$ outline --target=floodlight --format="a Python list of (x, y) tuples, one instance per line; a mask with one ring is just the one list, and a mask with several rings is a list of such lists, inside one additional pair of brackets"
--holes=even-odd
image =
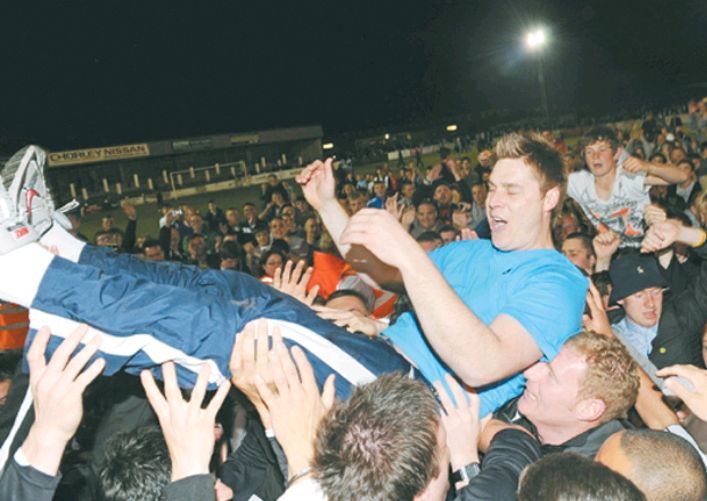
[(546, 35), (544, 30), (540, 28), (531, 31), (527, 33), (525, 39), (525, 43), (528, 49), (533, 50), (538, 50), (542, 48), (546, 42)]
[(325, 143), (322, 145), (322, 149), (327, 150), (333, 149), (334, 147), (334, 143)]
[(455, 124), (451, 124), (446, 126), (446, 130), (449, 132), (454, 132), (458, 130), (458, 126)]

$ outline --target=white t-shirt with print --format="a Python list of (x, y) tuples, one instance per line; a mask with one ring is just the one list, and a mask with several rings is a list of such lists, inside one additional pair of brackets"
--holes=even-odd
[(624, 172), (621, 167), (617, 167), (616, 178), (608, 200), (600, 200), (596, 192), (593, 173), (585, 169), (570, 174), (568, 181), (568, 195), (574, 199), (582, 208), (588, 218), (598, 231), (609, 229), (621, 235), (621, 247), (639, 247), (644, 234), (644, 223), (643, 218), (645, 206), (651, 202), (648, 193), (650, 187), (645, 185), (645, 172), (635, 173)]

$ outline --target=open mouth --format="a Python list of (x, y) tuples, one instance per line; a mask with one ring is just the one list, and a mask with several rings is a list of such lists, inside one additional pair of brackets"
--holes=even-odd
[(493, 216), (489, 218), (489, 223), (491, 231), (494, 232), (500, 231), (504, 229), (507, 225), (509, 223), (504, 219), (494, 216)]

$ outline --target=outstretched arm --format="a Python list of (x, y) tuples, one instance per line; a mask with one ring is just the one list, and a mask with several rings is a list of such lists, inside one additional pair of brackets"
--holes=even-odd
[(100, 337), (94, 336), (75, 356), (71, 356), (86, 335), (88, 328), (84, 325), (76, 329), (57, 349), (48, 364), (44, 357), (50, 335), (49, 328), (44, 328), (39, 331), (27, 353), (27, 359), (30, 370), (30, 385), (32, 390), (35, 421), (21, 449), (31, 466), (44, 473), (52, 476), (57, 474), (64, 449), (78, 428), (83, 414), (82, 395), (87, 386), (99, 375), (105, 365), (104, 359), (97, 359), (86, 370), (82, 370), (100, 346)]
[[(284, 345), (279, 329), (275, 328), (273, 332), (273, 344), (268, 354), (269, 363), (260, 368), (255, 378), (255, 385), (271, 417), (272, 427), (276, 437), (285, 452), (288, 464), (288, 486), (309, 474), (314, 454), (314, 442), (320, 421), (334, 403), (334, 375), (330, 375), (324, 384), (322, 394), (318, 389), (311, 364), (302, 350), (295, 346), (290, 350)], [(266, 381), (272, 381), (271, 387)]]
[(651, 226), (647, 232), (641, 247), (642, 252), (654, 252), (671, 246), (675, 241), (692, 246), (694, 254), (702, 259), (698, 274), (686, 289), (678, 294), (669, 306), (680, 320), (686, 335), (693, 332), (691, 339), (695, 344), (699, 343), (699, 339), (695, 339), (694, 334), (702, 331), (707, 315), (707, 246), (705, 242), (707, 234), (704, 230), (681, 225), (679, 221), (670, 219), (661, 223)]
[(216, 415), (227, 395), (231, 384), (227, 381), (222, 382), (214, 396), (206, 407), (201, 408), (206, 393), (210, 366), (206, 363), (202, 365), (189, 401), (185, 401), (178, 386), (174, 363), (167, 362), (162, 365), (162, 371), (164, 382), (164, 394), (160, 391), (149, 369), (141, 372), (140, 378), (148, 400), (158, 418), (170, 456), (172, 481), (173, 482), (197, 475), (209, 475), (209, 464), (214, 448), (214, 430)]
[(83, 369), (100, 346), (100, 336), (95, 336), (78, 351), (79, 345), (86, 335), (88, 329), (85, 325), (78, 328), (62, 342), (47, 364), (45, 353), (51, 333), (46, 327), (38, 331), (27, 353), (27, 359), (30, 371), (30, 385), (35, 418), (25, 441), (0, 476), (0, 490), (3, 499), (42, 501), (52, 499), (60, 479), (59, 466), (66, 446), (78, 428), (83, 415), (82, 396), (85, 389), (101, 372), (105, 364), (104, 359), (98, 359)]
[(608, 271), (613, 254), (617, 251), (620, 243), (620, 239), (619, 235), (610, 230), (602, 233), (598, 233), (593, 239), (592, 243), (596, 258), (595, 272)]
[(669, 185), (683, 182), (687, 180), (688, 174), (677, 166), (670, 164), (665, 164), (653, 163), (633, 157), (630, 157), (622, 164), (625, 171), (634, 173), (644, 171), (646, 174), (644, 185)]
[(398, 270), (386, 264), (366, 249), (358, 245), (350, 245), (342, 242), (341, 237), (349, 222), (349, 216), (342, 206), (337, 201), (335, 195), (335, 180), (332, 168), (333, 159), (329, 158), (325, 162), (316, 161), (307, 166), (300, 174), (296, 180), (302, 187), (306, 200), (320, 215), (324, 224), (336, 245), (340, 253), (358, 272), (364, 275), (368, 282), (378, 285), (389, 290), (398, 291), (402, 290), (402, 281)]

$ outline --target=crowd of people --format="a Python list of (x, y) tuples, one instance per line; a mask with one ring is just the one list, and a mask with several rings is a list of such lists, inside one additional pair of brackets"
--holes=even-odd
[(508, 133), (470, 159), (444, 149), (434, 164), (383, 165), (372, 175), (356, 175), (329, 159), (309, 164), (292, 184), (271, 176), (262, 189), (262, 203), (225, 207), (164, 206), (152, 236), (138, 236), (136, 208), (123, 203), (129, 225), (121, 231), (107, 214), (93, 239), (81, 234), (79, 207), (56, 208), (43, 176), (45, 153), (32, 145), (15, 154), (0, 172), (0, 300), (30, 310), (25, 350), (0, 353), (1, 499), (424, 500), (551, 500), (570, 499), (703, 500), (707, 494), (707, 141), (707, 100), (689, 105), (689, 124), (647, 115), (640, 129), (630, 132), (603, 125), (590, 127), (575, 144), (558, 133)]

